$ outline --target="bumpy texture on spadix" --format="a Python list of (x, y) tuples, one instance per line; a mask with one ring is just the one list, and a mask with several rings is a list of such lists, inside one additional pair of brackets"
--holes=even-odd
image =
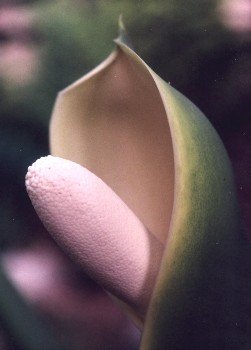
[(26, 177), (26, 185), (28, 193), (39, 216), (49, 231), (59, 243), (66, 247), (78, 260), (92, 277), (108, 291), (131, 306), (139, 317), (143, 318), (147, 308), (162, 256), (163, 246), (149, 232), (130, 209), (126, 205), (102, 180), (85, 168), (73, 162), (56, 157), (49, 156), (37, 160), (28, 170)]

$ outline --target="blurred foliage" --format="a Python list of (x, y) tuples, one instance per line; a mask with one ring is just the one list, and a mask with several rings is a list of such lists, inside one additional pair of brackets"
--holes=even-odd
[(36, 29), (40, 37), (41, 56), (42, 66), (39, 79), (34, 84), (14, 93), (14, 101), (11, 97), (11, 107), (13, 102), (18, 104), (20, 110), (24, 110), (27, 117), (31, 116), (47, 124), (54, 99), (58, 91), (97, 65), (113, 48), (112, 40), (117, 34), (117, 18), (121, 12), (135, 47), (139, 53), (159, 75), (183, 92), (205, 111), (210, 118), (216, 123), (223, 121), (229, 101), (222, 95), (222, 91), (232, 92), (231, 87), (234, 83), (231, 73), (233, 68), (238, 66), (238, 54), (242, 48), (246, 50), (239, 42), (237, 38), (220, 23), (216, 10), (218, 1), (212, 0), (199, 0), (154, 1), (150, 0), (134, 1), (69, 1), (36, 1), (33, 6), (34, 10), (37, 14)]

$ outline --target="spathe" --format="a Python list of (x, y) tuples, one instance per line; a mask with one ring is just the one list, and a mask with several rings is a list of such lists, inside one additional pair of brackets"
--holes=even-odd
[[(190, 348), (199, 349), (238, 348), (237, 344), (243, 343), (250, 344), (250, 335), (245, 331), (248, 319), (241, 311), (238, 299), (240, 295), (245, 306), (249, 305), (242, 281), (237, 275), (237, 268), (244, 250), (239, 224), (231, 167), (224, 147), (218, 135), (205, 117), (191, 102), (156, 75), (141, 59), (135, 52), (118, 39), (116, 40), (117, 48), (100, 66), (60, 93), (57, 99), (52, 117), (50, 132), (51, 154), (79, 163), (104, 181), (127, 205), (157, 239), (165, 245), (165, 249), (144, 324), (142, 343), (141, 349), (185, 349), (188, 343)], [(235, 327), (241, 323), (244, 327)], [(73, 253), (75, 248), (69, 247)]]

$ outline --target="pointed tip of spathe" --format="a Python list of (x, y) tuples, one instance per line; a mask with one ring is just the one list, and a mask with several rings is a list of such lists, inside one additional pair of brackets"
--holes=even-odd
[(133, 46), (130, 38), (128, 35), (126, 28), (124, 24), (123, 18), (123, 14), (122, 13), (119, 15), (118, 22), (118, 37), (114, 40), (116, 44), (122, 43), (123, 44), (124, 44), (130, 48), (133, 49)]
[(118, 20), (118, 24), (119, 36), (121, 33), (122, 32), (126, 31), (125, 26), (123, 20), (123, 16), (122, 12), (119, 16)]

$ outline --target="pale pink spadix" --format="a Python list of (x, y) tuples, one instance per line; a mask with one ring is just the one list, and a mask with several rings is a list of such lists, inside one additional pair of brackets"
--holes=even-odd
[(28, 168), (28, 172), (26, 176), (26, 185), (28, 193), (38, 215), (56, 241), (71, 253), (83, 267), (85, 271), (105, 289), (132, 307), (138, 316), (143, 319), (149, 302), (156, 276), (158, 272), (163, 251), (163, 246), (145, 227), (135, 215), (120, 198), (102, 180), (82, 166), (71, 161), (49, 156), (41, 158)]

